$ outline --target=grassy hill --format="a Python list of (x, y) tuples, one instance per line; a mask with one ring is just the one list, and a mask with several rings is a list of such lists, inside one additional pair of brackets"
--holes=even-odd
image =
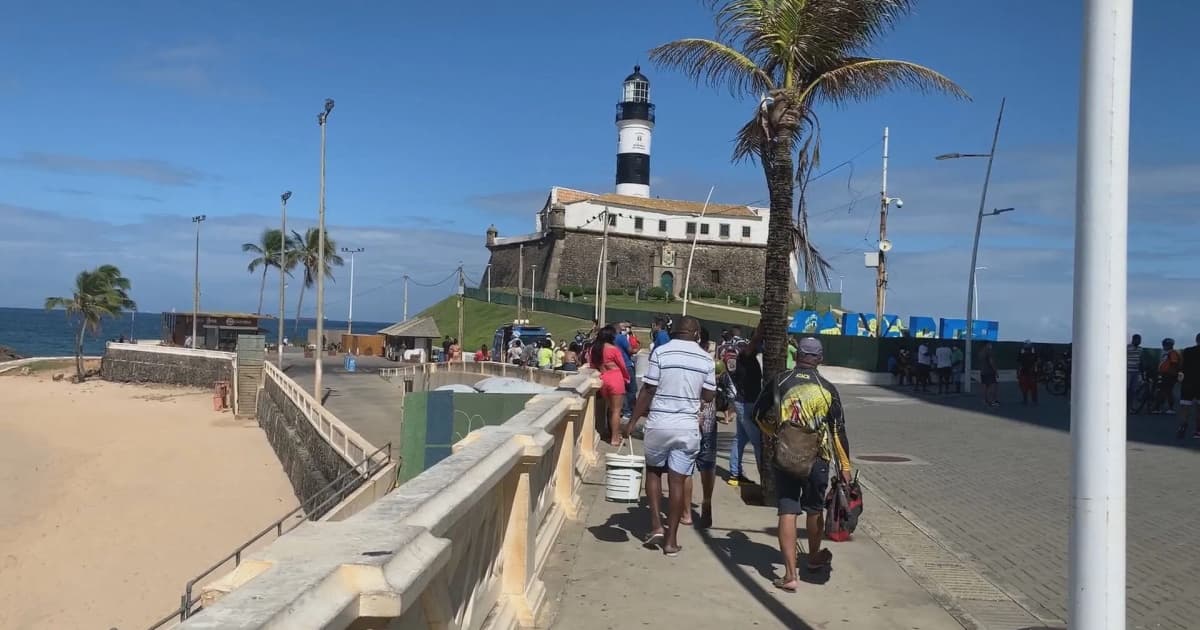
[[(472, 299), (464, 299), (464, 333), (463, 346), (465, 351), (476, 351), (483, 343), (491, 347), (495, 330), (504, 324), (511, 323), (517, 316), (516, 307), (484, 302)], [(591, 321), (547, 313), (535, 312), (524, 315), (532, 324), (546, 327), (556, 340), (571, 340), (578, 330), (588, 331), (591, 327)], [(457, 297), (451, 296), (435, 304), (418, 315), (433, 317), (442, 335), (456, 336), (458, 327)]]

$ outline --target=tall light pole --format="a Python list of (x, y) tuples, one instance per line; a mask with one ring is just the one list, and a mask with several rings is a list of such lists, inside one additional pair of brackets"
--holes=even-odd
[(199, 280), (199, 254), (200, 232), (200, 224), (207, 219), (205, 214), (192, 216), (192, 222), (196, 225), (195, 246), (194, 280), (193, 303), (192, 332), (192, 348), (196, 348), (198, 344), (198, 317), (200, 297)]
[(460, 362), (465, 362), (465, 352), (463, 347), (464, 327), (464, 320), (465, 310), (464, 306), (465, 294), (465, 282), (463, 268), (461, 260), (457, 270), (458, 276), (458, 285), (457, 289), (458, 307), (458, 327), (457, 331), (456, 344), (459, 348), (459, 354)]
[(408, 321), (408, 295), (409, 277), (406, 273), (403, 277), (404, 281), (403, 302), (403, 321)]
[(608, 239), (610, 210), (607, 207), (602, 214), (603, 218), (603, 239), (601, 251), (601, 257), (598, 287), (597, 306), (597, 319), (600, 326), (606, 325), (607, 294), (608, 266), (608, 253), (607, 249)]
[(517, 319), (521, 319), (523, 310), (523, 294), (524, 272), (523, 254), (524, 246), (522, 243), (519, 247), (518, 274), (518, 284), (517, 307)]
[(285, 298), (288, 246), (286, 205), (292, 194), (292, 191), (286, 191), (280, 195), (281, 203), (281, 239), (278, 263), (280, 272), (279, 285), (279, 314), (277, 336), (278, 358), (278, 368), (283, 369), (285, 306)]
[(978, 280), (978, 271), (988, 270), (988, 267), (984, 266), (977, 266), (975, 269), (976, 273), (973, 279), (974, 291), (974, 313), (975, 317), (979, 317), (979, 292), (977, 280)]
[(355, 256), (357, 253), (361, 253), (365, 251), (364, 247), (352, 248), (342, 247), (341, 252), (350, 254), (351, 264), (350, 291), (349, 308), (347, 324), (347, 334), (352, 334), (353, 307), (354, 295)]
[(318, 351), (315, 356), (314, 396), (318, 405), (322, 405), (323, 392), (322, 387), (322, 356), (325, 352), (324, 343), (324, 287), (325, 265), (325, 185), (326, 163), (326, 125), (328, 117), (334, 107), (334, 100), (326, 98), (322, 112), (317, 115), (321, 133), (320, 150), (320, 177), (319, 194), (318, 255), (316, 279), (317, 300), (316, 315), (316, 340)]
[(687, 316), (687, 308), (690, 292), (690, 275), (698, 238), (700, 231), (700, 222), (704, 218), (708, 204), (715, 189), (715, 185), (710, 187), (710, 190), (697, 220), (689, 254), (687, 267), (685, 273), (685, 279), (682, 308), (682, 316)]
[(531, 272), (531, 289), (530, 312), (536, 312), (536, 274), (537, 264), (530, 266)]
[(884, 321), (884, 313), (886, 306), (886, 292), (888, 280), (886, 268), (887, 255), (891, 248), (891, 244), (887, 239), (887, 222), (889, 207), (894, 203), (898, 209), (903, 206), (903, 201), (898, 198), (889, 197), (887, 193), (887, 179), (889, 151), (889, 129), (885, 127), (883, 133), (882, 172), (880, 218), (876, 288), (876, 338), (885, 337), (887, 328)]
[(1071, 530), (1069, 540), (1069, 627), (1101, 630), (1122, 630), (1126, 621), (1126, 417), (1124, 347), (1127, 318), (1127, 255), (1130, 93), (1133, 1), (1129, 0), (1089, 0), (1085, 3), (1077, 163), (1073, 314), (1074, 369), (1071, 414)]
[[(983, 154), (973, 154), (951, 153), (936, 156), (936, 160), (987, 157), (987, 165), (977, 217), (970, 267), (970, 277), (968, 283), (968, 292), (966, 308), (967, 312), (965, 339), (964, 374), (963, 384), (965, 393), (971, 392), (973, 321), (974, 281), (979, 239), (988, 187), (1006, 99), (1002, 98), (989, 153)], [(993, 211), (993, 215), (1010, 209)]]
[(492, 264), (488, 263), (486, 267), (487, 281), (487, 300), (490, 304), (492, 299), (491, 295), (491, 291), (492, 279), (491, 274)]

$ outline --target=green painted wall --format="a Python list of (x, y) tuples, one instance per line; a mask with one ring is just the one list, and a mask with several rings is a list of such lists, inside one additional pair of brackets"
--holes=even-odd
[(533, 394), (461, 393), (445, 391), (417, 392), (406, 395), (404, 401), (404, 424), (401, 451), (405, 461), (400, 476), (403, 482), (418, 475), (449, 455), (453, 445), (475, 429), (502, 424), (522, 409)]

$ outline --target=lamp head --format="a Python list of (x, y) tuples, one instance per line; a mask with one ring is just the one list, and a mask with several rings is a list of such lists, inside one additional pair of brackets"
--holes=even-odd
[(935, 157), (935, 160), (939, 160), (955, 159), (961, 157), (961, 153), (948, 153), (944, 154), (941, 154)]
[(895, 206), (898, 208), (902, 208), (904, 204), (903, 200), (899, 198), (894, 198)]
[(327, 116), (331, 112), (334, 107), (335, 103), (334, 99), (326, 98), (324, 104), (324, 112)]
[(292, 191), (285, 191), (285, 192), (281, 194), (281, 200), (285, 203), (289, 200), (292, 195)]

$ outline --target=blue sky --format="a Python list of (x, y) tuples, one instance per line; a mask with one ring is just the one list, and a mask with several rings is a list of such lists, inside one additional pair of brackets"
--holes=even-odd
[[(66, 292), (75, 271), (104, 262), (117, 263), (132, 279), (143, 310), (190, 308), (192, 214), (207, 213), (201, 250), (205, 307), (254, 310), (259, 280), (247, 273), (239, 245), (278, 222), (278, 194), (290, 188), (293, 226), (315, 221), (319, 135), (315, 118), (326, 96), (338, 101), (329, 123), (328, 224), (338, 244), (368, 248), (358, 259), (356, 319), (393, 320), (400, 318), (400, 275), (435, 283), (461, 261), (476, 279), (486, 262), (482, 233), (493, 222), (504, 235), (525, 232), (551, 184), (607, 192), (613, 185), (615, 130), (611, 121), (622, 78), (641, 61), (659, 111), (654, 140), (652, 194), (700, 200), (713, 184), (720, 202), (763, 202), (767, 194), (758, 167), (729, 163), (730, 139), (752, 106), (647, 63), (646, 50), (673, 38), (712, 35), (711, 18), (694, 1), (568, 3), (541, 0), (519, 3), (409, 3), (219, 2), (27, 3), (8, 11), (0, 29), (10, 62), (0, 67), (0, 96), (7, 107), (0, 148), (0, 283), (6, 306), (37, 306), (46, 295)], [(971, 103), (901, 92), (847, 108), (821, 110), (825, 167), (854, 158), (815, 184), (810, 197), (814, 233), (834, 261), (851, 306), (870, 307), (873, 284), (860, 254), (874, 244), (881, 127), (891, 126), (891, 193), (906, 200), (890, 221), (892, 313), (962, 316), (971, 233), (984, 164), (980, 161), (933, 162), (938, 152), (985, 152), (1000, 97), (1009, 98), (988, 205), (1020, 210), (987, 221), (980, 258), (981, 317), (1000, 320), (1002, 337), (1069, 338), (1074, 166), (1081, 16), (1079, 2), (987, 2), (925, 1), (872, 54), (914, 60), (939, 69), (971, 92)], [(1200, 290), (1191, 242), (1200, 165), (1194, 154), (1196, 83), (1177, 67), (1187, 60), (1200, 7), (1142, 2), (1135, 16), (1129, 325), (1150, 335), (1189, 339), (1200, 326)], [(411, 291), (413, 313), (452, 290), (445, 284)], [(346, 306), (348, 270), (329, 288), (330, 316)]]

